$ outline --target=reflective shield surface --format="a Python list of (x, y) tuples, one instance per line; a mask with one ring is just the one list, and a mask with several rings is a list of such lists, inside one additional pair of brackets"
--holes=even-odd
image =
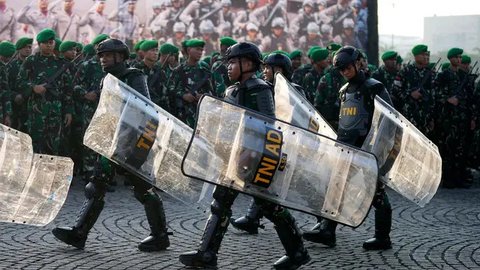
[(437, 146), (433, 143), (417, 129), (402, 115), (386, 102), (377, 96), (375, 99), (375, 109), (372, 121), (372, 126), (362, 147), (366, 151), (374, 153), (378, 159), (379, 169), (379, 177), (385, 184), (416, 204), (423, 207), (432, 199), (436, 192), (441, 181), (442, 161)]
[(275, 93), (275, 106), (276, 118), (296, 126), (304, 128), (333, 139), (337, 139), (337, 134), (328, 123), (304, 97), (286, 80), (284, 76), (279, 73), (275, 74), (275, 85), (274, 89)]
[(197, 124), (193, 137), (182, 164), (182, 170), (186, 175), (218, 185), (224, 186), (304, 212), (325, 217), (347, 225), (356, 227), (363, 221), (370, 207), (375, 191), (378, 171), (376, 157), (372, 154), (349, 146), (326, 137), (281, 121), (265, 117), (257, 113), (209, 96), (204, 96), (199, 104)]
[(192, 129), (113, 76), (109, 74), (103, 81), (102, 92), (98, 107), (84, 136), (84, 144), (93, 150), (132, 172), (181, 201), (197, 207), (204, 209), (205, 205), (195, 205), (205, 199), (204, 204), (212, 202), (208, 199), (209, 189), (200, 182), (183, 175), (180, 169), (182, 159), (185, 153), (192, 134)]

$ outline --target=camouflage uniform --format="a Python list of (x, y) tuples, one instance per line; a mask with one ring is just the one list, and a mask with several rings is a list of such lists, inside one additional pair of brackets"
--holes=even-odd
[(7, 68), (5, 64), (1, 61), (0, 62), (0, 101), (1, 99), (0, 106), (0, 123), (4, 123), (4, 120), (7, 115), (12, 115), (12, 108), (10, 100), (11, 100), (11, 94), (8, 85), (7, 72)]
[(303, 81), (305, 77), (306, 74), (312, 69), (312, 65), (310, 64), (304, 64), (293, 72), (292, 78), (291, 81), (299, 85), (303, 85)]
[(373, 78), (381, 82), (386, 88), (388, 92), (392, 98), (392, 101), (394, 106), (397, 110), (401, 110), (401, 102), (395, 99), (395, 96), (392, 95), (393, 84), (398, 72), (397, 71), (391, 72), (387, 71), (384, 65), (382, 65), (376, 70), (372, 73), (372, 78)]
[(219, 56), (213, 64), (211, 69), (212, 75), (213, 85), (215, 89), (215, 93), (214, 94), (219, 97), (223, 97), (225, 92), (226, 88), (232, 85), (233, 84), (230, 80), (227, 73), (227, 67), (225, 63), (224, 62), (224, 58), (220, 56)]
[(158, 63), (151, 68), (148, 67), (144, 62), (140, 62), (135, 65), (135, 67), (143, 72), (147, 77), (147, 83), (149, 87), (149, 92), (152, 102), (153, 102), (167, 111), (171, 112), (167, 90), (164, 84), (166, 81), (166, 76), (164, 71)]
[[(392, 92), (393, 98), (400, 102), (396, 105), (402, 108), (400, 112), (414, 125), (423, 133), (428, 136), (432, 136), (431, 131), (430, 122), (433, 121), (434, 100), (433, 91), (433, 81), (434, 75), (429, 68), (418, 68), (415, 63), (406, 66), (398, 73), (394, 81)], [(425, 81), (421, 91), (423, 96), (420, 100), (416, 100), (411, 97), (411, 92), (420, 87), (421, 87), (422, 81)], [(424, 78), (429, 75), (429, 78), (425, 79)]]
[(319, 81), (315, 97), (315, 106), (328, 123), (336, 130), (338, 125), (339, 113), (339, 90), (346, 82), (345, 80), (337, 70), (331, 68), (326, 71), (324, 76)]
[(36, 153), (42, 153), (59, 155), (64, 132), (64, 114), (73, 114), (72, 85), (72, 77), (68, 70), (63, 71), (51, 84), (51, 87), (42, 95), (34, 93), (33, 86), (43, 84), (63, 67), (63, 61), (54, 56), (43, 56), (38, 53), (27, 58), (21, 67), (19, 73), (17, 80), (17, 85), (21, 92), (23, 97), (28, 100), (27, 105), (28, 118), (27, 125), (28, 132), (32, 138), (32, 144)]
[(312, 68), (306, 74), (304, 78), (302, 86), (305, 92), (306, 97), (308, 101), (312, 104), (314, 104), (315, 94), (316, 93), (318, 84), (320, 80), (323, 75), (323, 72), (319, 73), (316, 69)]
[(14, 102), (16, 95), (21, 94), (17, 86), (17, 77), (21, 66), (24, 62), (17, 57), (10, 62), (7, 67), (8, 85), (9, 85), (8, 89), (11, 91), (12, 109), (12, 127), (23, 132), (26, 132), (27, 111), (26, 100), (19, 104)]
[(170, 92), (175, 95), (175, 115), (191, 127), (193, 127), (196, 116), (196, 103), (188, 103), (183, 100), (183, 95), (189, 92), (195, 95), (199, 95), (209, 93), (213, 93), (213, 90), (211, 82), (211, 75), (210, 71), (199, 63), (194, 66), (190, 66), (185, 63), (183, 63), (173, 71), (173, 75), (168, 87)]

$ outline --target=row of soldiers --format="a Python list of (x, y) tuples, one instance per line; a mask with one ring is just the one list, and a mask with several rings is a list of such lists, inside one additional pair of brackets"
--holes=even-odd
[[(125, 1), (109, 14), (104, 13), (106, 0), (96, 0), (96, 4), (82, 16), (75, 12), (75, 0), (58, 0), (52, 3), (47, 0), (38, 0), (37, 9), (31, 3), (17, 12), (7, 6), (6, 0), (0, 0), (0, 9), (2, 13), (0, 20), (0, 41), (5, 40), (16, 41), (19, 34), (33, 36), (44, 28), (50, 28), (56, 31), (62, 40), (88, 41), (86, 28), (96, 34), (105, 33), (124, 41), (131, 47), (140, 39), (155, 39), (161, 42), (175, 43), (164, 38), (170, 36), (177, 36), (177, 40), (195, 37), (203, 39), (206, 43), (205, 51), (211, 54), (220, 36), (233, 36), (238, 40), (245, 40), (260, 46), (263, 51), (283, 50), (290, 51), (294, 48), (306, 50), (313, 45), (325, 46), (332, 41), (343, 44), (366, 48), (367, 30), (367, 3), (362, 0), (349, 0), (327, 1), (304, 0), (301, 8), (293, 19), (289, 20), (284, 1), (270, 0), (263, 6), (258, 6), (258, 0), (246, 0), (247, 7), (237, 11), (233, 9), (231, 0), (197, 0), (187, 3), (183, 0), (156, 2), (152, 5), (153, 15), (143, 24), (136, 12), (136, 0)], [(18, 27), (19, 22), (24, 26)]]

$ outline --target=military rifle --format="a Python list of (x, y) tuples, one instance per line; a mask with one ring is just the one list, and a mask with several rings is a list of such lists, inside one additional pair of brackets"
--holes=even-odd
[(83, 55), (79, 54), (73, 60), (66, 63), (55, 73), (50, 77), (46, 79), (45, 83), (43, 84), (42, 84), (51, 95), (57, 98), (60, 96), (60, 93), (53, 88), (53, 84), (56, 79), (62, 74), (73, 64), (74, 64), (77, 59)]
[(199, 22), (200, 22), (208, 18), (214, 14), (216, 13), (224, 7), (220, 5), (221, 6), (219, 6), (211, 11), (205, 14), (196, 20)]
[(459, 101), (459, 105), (461, 104), (461, 100), (467, 100), (466, 91), (462, 92), (462, 91), (466, 84), (469, 80), (473, 70), (474, 70), (478, 63), (478, 61), (476, 61), (472, 67), (467, 74), (466, 74), (461, 83), (457, 88), (454, 93), (454, 95)]
[(431, 79), (431, 76), (433, 72), (436, 68), (436, 66), (440, 63), (441, 59), (442, 58), (439, 58), (433, 67), (427, 71), (425, 75), (422, 79), (418, 87), (420, 93), (421, 93), (423, 102), (424, 101), (429, 101), (430, 97), (429, 96), (426, 92), (424, 88), (424, 86), (427, 81), (427, 80)]
[(267, 30), (268, 30), (272, 20), (273, 20), (273, 18), (278, 9), (281, 8), (281, 1), (279, 0), (272, 10), (269, 16), (260, 27), (261, 32), (264, 33), (266, 29)]
[(158, 72), (154, 73), (153, 77), (152, 78), (148, 84), (149, 89), (152, 88), (160, 77), (162, 72), (163, 72), (163, 68), (171, 55), (173, 54), (169, 53), (165, 59), (163, 61), (160, 66), (160, 68)]

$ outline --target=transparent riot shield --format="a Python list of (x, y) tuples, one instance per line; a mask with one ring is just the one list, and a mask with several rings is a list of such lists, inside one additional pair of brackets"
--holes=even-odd
[(369, 153), (307, 130), (294, 126), (282, 121), (266, 117), (257, 113), (209, 96), (204, 96), (198, 106), (197, 125), (182, 164), (182, 171), (188, 176), (214, 184), (223, 186), (297, 210), (311, 214), (322, 216), (353, 227), (359, 226), (368, 213), (376, 188), (378, 169), (375, 156)]
[(275, 76), (275, 85), (274, 89), (275, 93), (275, 110), (277, 118), (296, 126), (308, 129), (314, 132), (328, 137), (333, 139), (337, 139), (337, 134), (328, 123), (316, 110), (285, 78), (282, 74), (278, 73)]
[(203, 210), (206, 204), (211, 202), (210, 198), (212, 189), (205, 186), (200, 182), (183, 175), (180, 169), (182, 159), (185, 153), (192, 134), (192, 129), (113, 76), (108, 74), (103, 81), (102, 92), (98, 107), (84, 136), (84, 144), (93, 150), (132, 172), (153, 185), (161, 189), (174, 198)]
[(72, 178), (73, 168), (73, 161), (68, 158), (34, 154), (30, 136), (18, 131), (2, 125), (0, 125), (0, 138), (1, 142), (0, 153), (0, 221), (42, 226), (47, 224), (55, 218), (66, 199)]
[(441, 180), (442, 164), (442, 160), (436, 145), (427, 138), (413, 125), (402, 115), (378, 96), (375, 99), (375, 109), (372, 121), (372, 126), (362, 147), (366, 151), (368, 151), (376, 155), (379, 163), (379, 174), (380, 178), (385, 184), (423, 208), (433, 197), (437, 190)]

